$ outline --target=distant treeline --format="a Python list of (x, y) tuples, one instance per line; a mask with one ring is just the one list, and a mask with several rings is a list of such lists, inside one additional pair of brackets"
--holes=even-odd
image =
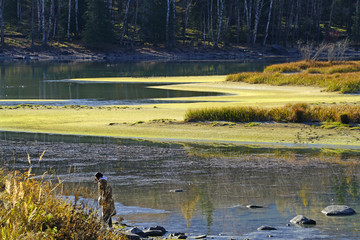
[(47, 45), (49, 41), (62, 41), (81, 40), (87, 45), (100, 46), (109, 43), (130, 47), (149, 43), (155, 45), (162, 45), (172, 48), (177, 46), (206, 47), (215, 47), (227, 45), (245, 44), (252, 45), (280, 44), (286, 46), (296, 46), (300, 42), (304, 44), (336, 41), (340, 39), (348, 38), (352, 44), (358, 44), (360, 40), (360, 0), (0, 0), (1, 45), (6, 45), (6, 37), (17, 35)]

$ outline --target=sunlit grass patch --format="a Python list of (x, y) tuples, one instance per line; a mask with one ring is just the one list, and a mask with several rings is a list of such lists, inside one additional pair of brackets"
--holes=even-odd
[(325, 105), (324, 106), (318, 105), (311, 105), (303, 103), (291, 104), (281, 107), (266, 108), (262, 107), (232, 107), (214, 108), (194, 109), (190, 109), (186, 112), (185, 121), (189, 122), (200, 121), (221, 121), (244, 122), (264, 122), (268, 121), (283, 122), (340, 122), (344, 124), (353, 123), (360, 123), (360, 106), (340, 105), (329, 106)]
[(0, 169), (0, 224), (1, 228), (0, 235), (0, 239), (91, 239), (115, 239), (124, 238), (112, 232), (109, 232), (103, 229), (96, 212), (87, 206), (82, 204), (77, 205), (61, 198), (61, 182), (51, 183), (44, 181), (35, 180), (30, 174), (30, 170), (24, 173), (17, 172), (7, 172), (3, 169)]
[(352, 93), (360, 91), (360, 61), (338, 62), (326, 62), (303, 61), (298, 62), (279, 64), (268, 66), (262, 73), (254, 72), (246, 72), (228, 75), (225, 81), (240, 82), (238, 81), (254, 84), (268, 84), (280, 86), (285, 85), (316, 86), (325, 88), (326, 91), (337, 91), (341, 93)]

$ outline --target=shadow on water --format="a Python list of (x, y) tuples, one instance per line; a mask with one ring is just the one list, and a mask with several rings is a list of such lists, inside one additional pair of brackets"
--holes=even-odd
[[(144, 226), (162, 225), (170, 232), (182, 231), (192, 234), (208, 234), (216, 239), (229, 238), (241, 239), (245, 238), (258, 239), (264, 238), (269, 234), (255, 230), (262, 225), (270, 225), (279, 229), (271, 234), (280, 239), (326, 238), (345, 239), (355, 239), (359, 231), (357, 216), (334, 218), (324, 216), (320, 211), (325, 207), (332, 204), (346, 204), (360, 212), (360, 187), (359, 151), (320, 149), (257, 148), (249, 146), (211, 145), (184, 143), (156, 143), (148, 141), (126, 140), (107, 138), (34, 134), (18, 134), (1, 133), (0, 156), (3, 165), (12, 169), (29, 168), (28, 153), (32, 160), (32, 170), (41, 176), (45, 171), (50, 179), (64, 179), (64, 190), (67, 195), (79, 195), (91, 199), (96, 199), (96, 185), (93, 181), (93, 174), (98, 171), (104, 172), (112, 185), (119, 216), (123, 217), (128, 224)], [(317, 225), (312, 228), (300, 228), (286, 225), (296, 214), (302, 214), (317, 221)], [(246, 204), (254, 204), (264, 206), (259, 209), (247, 209)], [(46, 150), (41, 162), (36, 160)], [(170, 191), (179, 188), (183, 191)]]

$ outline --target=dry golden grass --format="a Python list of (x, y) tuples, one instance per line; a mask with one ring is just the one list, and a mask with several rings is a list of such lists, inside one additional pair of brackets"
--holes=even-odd
[(228, 75), (226, 80), (229, 81), (237, 82), (241, 81), (253, 84), (259, 84), (261, 83), (281, 86), (282, 85), (316, 86), (325, 88), (326, 91), (330, 91), (344, 93), (352, 93), (360, 91), (360, 61), (336, 62), (299, 61), (301, 62), (295, 62), (272, 65), (265, 68), (264, 72), (260, 73), (252, 72), (245, 72), (236, 74)]
[[(23, 174), (18, 171), (12, 172), (7, 172), (3, 169), (0, 169), (0, 224), (1, 228), (0, 235), (0, 239), (82, 239), (86, 240), (109, 239), (125, 239), (125, 238), (103, 229), (95, 211), (87, 206), (69, 202), (64, 200), (57, 195), (62, 193), (55, 190), (61, 189), (61, 182), (51, 184), (48, 182), (34, 180), (31, 176), (31, 168)], [(30, 157), (28, 162), (31, 164)]]

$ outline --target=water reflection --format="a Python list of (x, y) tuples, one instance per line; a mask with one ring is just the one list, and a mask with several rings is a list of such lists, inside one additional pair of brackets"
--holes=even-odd
[[(265, 237), (255, 229), (262, 225), (270, 225), (279, 229), (275, 236), (280, 239), (288, 239), (292, 236), (319, 238), (323, 237), (339, 239), (343, 238), (348, 239), (356, 238), (359, 230), (358, 217), (334, 218), (324, 216), (320, 210), (331, 204), (346, 204), (360, 212), (359, 189), (359, 176), (358, 151), (337, 153), (320, 149), (277, 149), (230, 146), (216, 146), (189, 144), (165, 144), (131, 140), (118, 142), (114, 139), (95, 140), (88, 138), (74, 141), (60, 143), (35, 140), (0, 141), (0, 158), (5, 167), (20, 169), (28, 167), (27, 152), (34, 160), (33, 171), (39, 174), (47, 171), (51, 179), (58, 177), (65, 180), (64, 191), (69, 195), (80, 194), (87, 198), (96, 199), (96, 185), (92, 180), (92, 175), (98, 171), (104, 171), (113, 187), (114, 197), (119, 206), (118, 213), (130, 224), (149, 226), (160, 225), (173, 232), (187, 232), (193, 234), (207, 234), (220, 239), (224, 237), (242, 239), (246, 237), (257, 238)], [(285, 227), (286, 223), (297, 214), (302, 214), (317, 221), (317, 225), (313, 228)], [(247, 209), (246, 204), (253, 204), (265, 206), (261, 209)], [(35, 161), (45, 149), (45, 155), (39, 164)], [(171, 192), (175, 189), (182, 189), (184, 192)], [(153, 209), (154, 212), (144, 212), (143, 209)]]
[[(92, 83), (88, 82), (78, 83), (67, 81), (53, 81), (57, 80), (77, 78), (116, 77), (182, 76), (195, 75), (221, 75), (243, 71), (247, 71), (262, 70), (268, 63), (204, 62), (179, 63), (169, 62), (132, 62), (112, 63), (96, 63), (1, 63), (0, 68), (1, 72), (0, 77), (0, 99), (46, 99), (54, 100), (59, 99), (72, 100), (73, 104), (91, 105), (102, 104), (133, 104), (131, 100), (138, 100), (158, 98), (188, 97), (197, 96), (219, 95), (214, 93), (168, 90), (148, 88), (149, 84), (122, 83)], [(82, 102), (75, 100), (85, 100)], [(128, 100), (126, 102), (118, 100)], [(151, 84), (152, 87), (157, 84)]]

